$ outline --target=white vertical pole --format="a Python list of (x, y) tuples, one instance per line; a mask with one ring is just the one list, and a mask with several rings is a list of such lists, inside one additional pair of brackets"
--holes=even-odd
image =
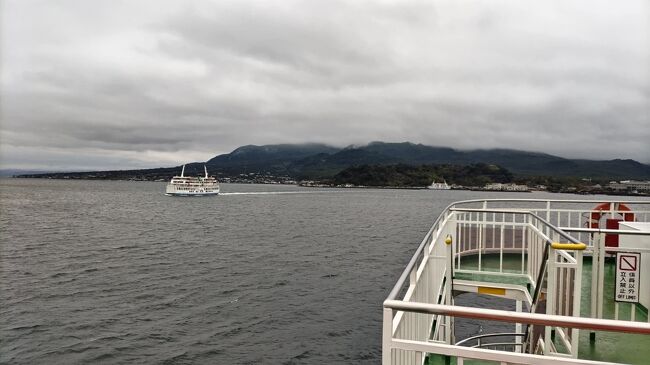
[[(485, 238), (486, 233), (482, 231), (484, 231), (486, 226), (485, 221), (486, 216), (484, 212), (480, 212), (479, 214), (478, 239), (478, 270), (481, 271), (482, 264), (483, 248), (485, 245)], [(483, 201), (483, 210), (487, 209), (487, 201)]]
[[(459, 238), (454, 236), (457, 231), (456, 214), (455, 212), (454, 214), (449, 220), (449, 227), (453, 227), (450, 230), (450, 236), (452, 239), (452, 244), (448, 245), (450, 251), (451, 257), (449, 270), (451, 271), (450, 275), (449, 288), (449, 305), (454, 305), (454, 265), (453, 266), (454, 261), (453, 258), (455, 253), (454, 248), (453, 241)], [(450, 344), (455, 344), (456, 342), (455, 318), (450, 316), (449, 321), (449, 330)]]
[[(525, 255), (526, 250), (525, 239), (525, 231), (526, 225), (522, 226), (521, 248), (521, 267), (520, 271), (522, 274), (526, 271), (525, 264), (525, 260), (526, 262)], [(522, 223), (531, 224), (531, 217), (528, 215), (524, 215), (523, 217), (524, 222)], [(517, 229), (513, 226), (513, 232)], [(513, 234), (513, 242), (514, 240), (514, 232)]]
[(391, 365), (392, 359), (391, 360), (392, 354), (391, 344), (392, 342), (392, 324), (393, 320), (392, 309), (388, 308), (383, 308), (383, 323), (382, 356), (382, 365)]
[[(567, 299), (567, 290), (565, 287), (565, 282), (564, 278), (565, 274), (565, 268), (561, 267), (556, 271), (558, 271), (557, 276), (557, 281), (558, 287), (557, 292), (559, 300), (559, 307), (555, 307), (557, 315), (565, 315), (566, 312), (564, 310), (566, 307)], [(560, 262), (564, 262), (564, 259), (560, 257)]]
[(605, 233), (599, 233), (598, 236), (599, 251), (598, 276), (598, 309), (598, 318), (603, 318), (603, 311), (604, 289), (604, 277), (605, 239)]
[[(449, 228), (447, 236), (445, 239), (446, 253), (447, 257), (445, 265), (446, 269), (445, 304), (449, 305), (453, 305), (453, 264), (453, 237), (452, 230)], [(445, 316), (445, 324), (446, 344), (454, 344), (453, 321), (452, 316)], [(450, 218), (449, 227), (456, 227), (456, 214)]]
[(481, 271), (482, 267), (482, 235), (482, 219), (483, 213), (478, 213), (478, 221), (477, 228), (478, 234), (477, 238), (478, 256), (478, 271)]
[[(574, 282), (573, 305), (572, 316), (576, 317), (580, 317), (581, 300), (581, 296), (582, 292), (581, 288), (582, 284), (583, 253), (582, 251), (575, 251), (576, 265), (576, 269), (574, 272)], [(571, 351), (574, 358), (578, 358), (578, 350), (580, 336), (579, 335), (579, 330), (573, 327), (571, 335)]]
[[(496, 223), (497, 219), (496, 217), (497, 213), (492, 213), (492, 227), (491, 225), (492, 231), (492, 238), (491, 242), (492, 248), (495, 248), (496, 242)], [(501, 257), (500, 262), (502, 259)]]
[[(518, 300), (516, 302), (516, 312), (522, 312), (522, 301)], [(520, 323), (516, 323), (515, 332), (517, 333), (521, 333), (522, 331), (522, 324)], [(514, 341), (518, 344), (522, 344), (522, 339), (524, 339), (520, 336), (516, 336)], [(516, 352), (520, 353), (522, 350), (522, 346), (515, 346), (515, 352)]]
[(502, 220), (500, 227), (500, 236), (499, 234), (500, 240), (499, 244), (500, 246), (500, 272), (503, 272), (503, 268), (502, 266), (503, 262), (503, 258), (504, 238), (504, 226), (505, 220)]
[[(556, 254), (554, 248), (549, 248), (547, 280), (546, 314), (552, 315), (555, 314), (556, 286), (556, 268), (555, 264)], [(545, 326), (545, 335), (544, 342), (545, 340), (544, 352), (547, 356), (551, 351), (551, 336), (552, 326)]]
[[(516, 222), (516, 216), (514, 213), (510, 213), (512, 214), (512, 235), (511, 234), (512, 241), (511, 241), (513, 249), (515, 248), (515, 241), (516, 243), (515, 237), (516, 231), (516, 227), (514, 223)], [(522, 246), (522, 257), (523, 255), (523, 244)]]
[[(552, 201), (548, 200), (546, 202), (546, 221), (552, 224), (551, 221), (551, 202)], [(545, 225), (544, 224), (544, 229), (543, 231), (547, 238), (548, 236), (551, 228)]]
[(597, 238), (593, 240), (592, 249), (593, 247), (592, 256), (592, 273), (591, 277), (597, 280), (591, 280), (591, 318), (598, 318), (598, 285), (600, 254), (600, 248), (598, 242), (598, 234), (593, 236)]
[[(457, 234), (457, 239), (455, 244), (456, 246), (456, 251), (454, 251), (458, 254), (456, 260), (457, 260), (457, 264), (456, 269), (460, 271), (461, 263), (461, 255), (464, 250), (462, 245), (461, 247), (461, 242), (464, 238), (464, 233), (463, 235), (464, 227), (464, 223), (460, 225), (457, 223), (453, 226), (456, 226)], [(463, 217), (464, 213), (461, 214), (461, 219), (465, 218)]]

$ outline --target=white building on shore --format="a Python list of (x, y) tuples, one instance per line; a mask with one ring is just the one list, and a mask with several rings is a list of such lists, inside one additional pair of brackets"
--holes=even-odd
[(510, 191), (525, 192), (530, 191), (529, 187), (526, 185), (520, 185), (512, 183), (503, 184), (501, 183), (494, 183), (490, 184), (487, 184), (485, 187), (486, 190), (495, 191)]
[(618, 191), (629, 191), (646, 192), (650, 192), (650, 181), (623, 180), (619, 182), (613, 181), (609, 183), (608, 188)]

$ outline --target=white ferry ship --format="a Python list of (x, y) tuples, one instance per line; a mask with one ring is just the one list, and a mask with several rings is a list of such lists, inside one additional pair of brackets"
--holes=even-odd
[(444, 179), (443, 178), (443, 182), (441, 183), (433, 181), (431, 185), (427, 187), (428, 189), (435, 190), (450, 190), (451, 188), (452, 187), (448, 185)]
[(188, 177), (184, 175), (185, 165), (183, 165), (182, 171), (180, 176), (174, 176), (166, 188), (166, 195), (171, 196), (203, 196), (218, 195), (220, 190), (217, 180), (213, 177), (209, 177), (206, 166), (204, 165), (205, 177)]

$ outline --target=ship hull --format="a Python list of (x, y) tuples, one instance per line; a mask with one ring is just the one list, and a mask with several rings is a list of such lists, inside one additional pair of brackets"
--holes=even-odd
[(208, 193), (166, 193), (164, 194), (168, 196), (187, 197), (200, 197), (211, 196), (215, 196), (219, 195), (219, 192), (212, 192)]
[(447, 185), (445, 185), (439, 184), (441, 185), (433, 186), (428, 186), (427, 188), (430, 190), (451, 190), (451, 187)]

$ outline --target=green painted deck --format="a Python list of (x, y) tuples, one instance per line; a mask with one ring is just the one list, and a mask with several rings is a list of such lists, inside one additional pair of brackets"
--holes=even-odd
[[(595, 342), (589, 342), (589, 331), (583, 330), (580, 333), (579, 357), (585, 359), (635, 364), (650, 364), (650, 340), (647, 336), (631, 334), (608, 332), (597, 332)], [(607, 260), (605, 264), (605, 291), (603, 313), (603, 318), (614, 319), (615, 306), (614, 295), (614, 288), (615, 264), (614, 260)], [(581, 316), (590, 317), (591, 297), (592, 263), (590, 257), (585, 257), (583, 265)], [(648, 310), (640, 305), (635, 305), (628, 303), (620, 303), (619, 320), (630, 320), (631, 307), (636, 307), (636, 321), (648, 322)]]
[[(590, 332), (586, 330), (580, 330), (579, 358), (591, 360), (635, 364), (650, 364), (650, 340), (649, 336), (611, 332), (598, 331), (595, 335), (595, 341), (590, 341)], [(605, 260), (605, 288), (603, 304), (603, 318), (614, 319), (615, 315), (614, 287), (615, 265), (614, 260)], [(488, 273), (468, 273), (456, 272), (453, 277), (457, 279), (497, 283), (505, 283), (525, 286), (529, 283), (525, 277), (514, 275), (510, 276), (492, 275)], [(582, 275), (582, 282), (581, 317), (590, 317), (591, 301), (592, 262), (590, 257), (584, 257)], [(648, 309), (640, 305), (635, 305), (627, 303), (619, 303), (619, 320), (631, 320), (631, 310), (635, 310), (635, 321), (648, 322)], [(521, 254), (505, 254), (504, 258), (503, 271), (513, 274), (521, 273)], [(482, 270), (499, 271), (499, 254), (482, 255), (481, 262)], [(474, 255), (461, 258), (461, 270), (478, 270), (478, 256)], [(433, 365), (456, 364), (455, 359), (447, 359), (443, 356), (437, 355), (428, 355), (426, 363)], [(473, 361), (465, 360), (464, 364), (496, 364), (496, 362), (484, 361)], [(559, 342), (555, 341), (556, 346), (560, 346)]]

